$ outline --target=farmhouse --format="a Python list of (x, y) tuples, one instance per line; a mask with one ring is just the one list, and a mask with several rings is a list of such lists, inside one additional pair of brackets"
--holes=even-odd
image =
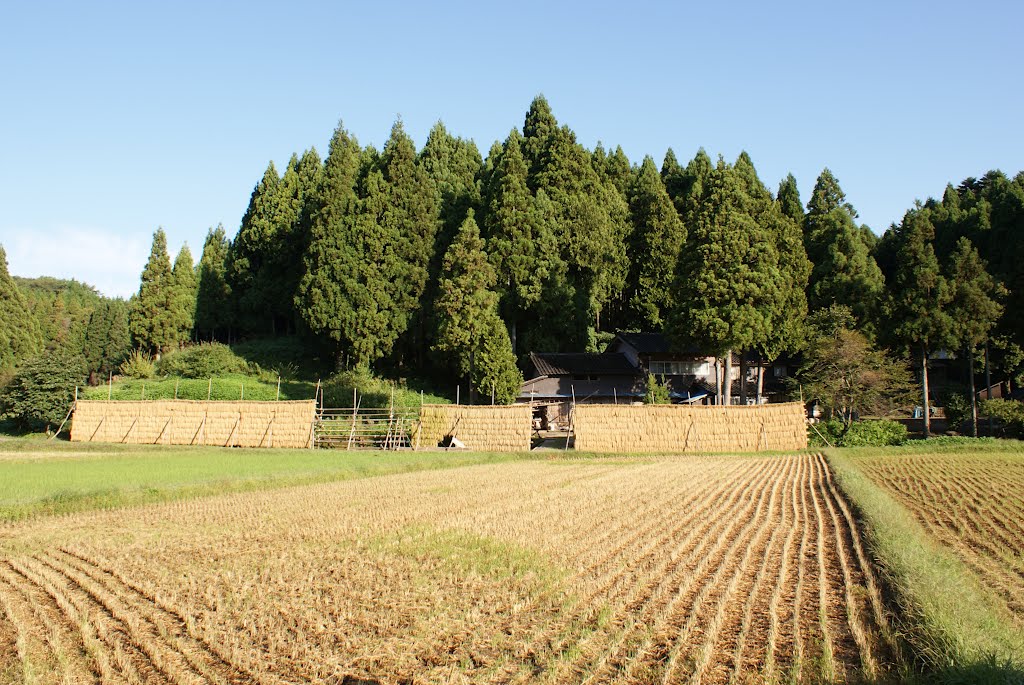
[[(682, 348), (673, 346), (665, 335), (658, 333), (618, 333), (604, 353), (532, 353), (517, 403), (531, 403), (535, 408), (535, 416), (543, 426), (566, 426), (571, 403), (584, 404), (628, 404), (643, 401), (648, 374), (653, 374), (668, 386), (671, 401), (676, 404), (715, 404), (716, 374), (722, 372), (723, 365), (715, 356), (704, 353), (694, 346)], [(756, 355), (748, 354), (742, 366), (737, 359), (732, 368), (733, 402), (740, 402), (742, 368), (746, 368), (745, 380), (750, 402), (756, 401), (759, 361)], [(781, 397), (785, 392), (784, 381), (789, 373), (788, 361), (781, 361), (764, 366), (762, 402)]]

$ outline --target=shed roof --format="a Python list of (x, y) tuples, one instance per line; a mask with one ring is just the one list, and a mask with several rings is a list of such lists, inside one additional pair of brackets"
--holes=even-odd
[(633, 376), (638, 373), (623, 353), (531, 353), (530, 359), (538, 375), (548, 376), (595, 375), (624, 375)]

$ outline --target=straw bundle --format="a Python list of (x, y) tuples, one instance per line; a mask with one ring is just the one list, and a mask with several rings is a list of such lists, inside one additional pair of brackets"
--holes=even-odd
[(79, 400), (72, 419), (71, 440), (83, 442), (108, 442), (138, 444), (206, 445), (252, 447), (309, 447), (311, 438), (311, 429), (315, 411), (315, 401), (250, 402), (169, 400), (155, 401), (131, 401)]
[(532, 411), (529, 405), (516, 405), (480, 406), (452, 405), (426, 405), (422, 408), (419, 435), (413, 435), (413, 443), (423, 447), (435, 447), (447, 437), (455, 437), (471, 449), (483, 451), (521, 451), (530, 449)]
[(807, 438), (804, 408), (799, 402), (756, 406), (616, 405), (578, 405), (574, 411), (575, 446), (579, 450), (603, 452), (703, 452), (789, 450), (807, 448)]

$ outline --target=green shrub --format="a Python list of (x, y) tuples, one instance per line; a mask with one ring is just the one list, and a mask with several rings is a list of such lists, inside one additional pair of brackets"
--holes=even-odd
[(874, 446), (890, 446), (901, 445), (908, 440), (908, 432), (906, 426), (899, 422), (888, 420), (867, 420), (853, 423), (842, 437), (842, 446), (849, 447)]
[(996, 420), (1000, 435), (1007, 437), (1021, 437), (1024, 432), (1024, 405), (1020, 401), (1000, 399), (982, 400), (980, 408), (981, 413)]
[(228, 346), (214, 342), (194, 345), (168, 353), (157, 363), (157, 369), (161, 375), (195, 379), (240, 374), (250, 374), (253, 370), (245, 360), (238, 356)]
[[(354, 389), (357, 393), (359, 405), (364, 408), (377, 408), (390, 407), (393, 395), (395, 407), (418, 408), (421, 403), (421, 394), (418, 390), (407, 387), (404, 382), (397, 382), (377, 377), (365, 370), (357, 369), (336, 373), (322, 383), (323, 406), (338, 408), (352, 406)], [(451, 401), (443, 397), (425, 392), (422, 396), (422, 402), (426, 404), (446, 404)]]
[(299, 377), (308, 378), (316, 378), (323, 370), (321, 361), (308, 343), (298, 336), (281, 336), (270, 338), (259, 338), (234, 344), (230, 347), (235, 354), (251, 364), (255, 364), (263, 369), (271, 371), (277, 376), (287, 380)]
[(137, 349), (132, 351), (128, 358), (120, 364), (119, 371), (121, 375), (137, 379), (147, 379), (152, 378), (155, 374), (155, 365), (149, 354)]
[(12, 421), (18, 429), (27, 431), (57, 428), (66, 416), (75, 398), (75, 387), (83, 382), (87, 373), (87, 362), (81, 354), (58, 349), (27, 361), (4, 389), (0, 402), (0, 415)]
[(809, 446), (813, 448), (833, 447), (840, 446), (842, 437), (845, 430), (844, 424), (839, 419), (829, 419), (831, 420), (821, 421), (808, 425), (808, 434)]
[(962, 391), (954, 390), (950, 390), (940, 398), (945, 414), (948, 426), (952, 430), (959, 431), (965, 422), (969, 421), (971, 417), (971, 404), (969, 395)]
[(648, 373), (646, 385), (646, 392), (643, 399), (644, 404), (671, 404), (670, 391), (663, 376), (660, 383), (654, 374)]
[(908, 439), (908, 431), (903, 424), (888, 420), (870, 420), (853, 422), (848, 428), (839, 420), (834, 419), (814, 424), (808, 429), (809, 447), (850, 447), (903, 445)]

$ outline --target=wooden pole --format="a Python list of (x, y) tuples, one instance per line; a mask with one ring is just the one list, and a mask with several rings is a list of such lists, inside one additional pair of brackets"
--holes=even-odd
[[(986, 399), (991, 400), (991, 388), (992, 387), (989, 361), (989, 341), (986, 339), (985, 348), (985, 356), (984, 360), (985, 366)], [(988, 412), (987, 420), (988, 430), (988, 435), (992, 436), (994, 432), (994, 419), (990, 412)]]
[(209, 402), (212, 396), (212, 376), (209, 380), (208, 385), (208, 395), (207, 399)]
[(457, 385), (456, 404), (456, 406), (460, 405), (460, 391), (461, 389), (459, 385)]
[(112, 399), (112, 372), (109, 373), (108, 384), (108, 401)]
[(145, 398), (145, 384), (143, 381), (141, 391), (141, 399), (144, 400)]
[(244, 401), (244, 381), (240, 381), (240, 401)]
[(176, 379), (174, 398), (176, 401), (178, 398), (178, 392), (180, 379)]
[(60, 433), (68, 420), (71, 416), (77, 404), (77, 385), (76, 388), (76, 400), (69, 409), (68, 413), (65, 418), (62, 422), (57, 430), (48, 440), (52, 440), (56, 438)]
[(576, 401), (574, 389), (574, 385), (571, 385), (572, 397), (572, 404), (570, 408), (568, 427), (564, 451), (567, 451), (571, 434), (573, 429), (573, 420)]
[(280, 392), (281, 380), (280, 375), (277, 381), (277, 389), (275, 401), (279, 401), (280, 397)]

